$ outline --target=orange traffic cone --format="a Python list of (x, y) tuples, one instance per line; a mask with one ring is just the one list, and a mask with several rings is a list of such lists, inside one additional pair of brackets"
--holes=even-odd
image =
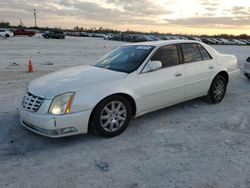
[(31, 60), (29, 60), (28, 69), (28, 73), (33, 73), (34, 72), (33, 69), (33, 64), (32, 66)]

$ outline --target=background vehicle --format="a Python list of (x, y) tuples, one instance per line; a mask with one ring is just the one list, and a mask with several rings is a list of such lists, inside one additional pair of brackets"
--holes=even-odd
[(216, 43), (214, 44), (220, 45), (224, 44), (223, 43), (220, 39), (214, 38), (211, 39)]
[(52, 31), (48, 31), (42, 34), (43, 37), (47, 39), (51, 38), (54, 39), (64, 39), (65, 37), (64, 33), (62, 31), (54, 30)]
[(242, 39), (240, 39), (240, 41), (245, 43), (246, 45), (250, 45), (250, 41)]
[(201, 42), (202, 42), (200, 38), (196, 37), (187, 36), (189, 37), (186, 37), (190, 40), (195, 40)]
[(7, 37), (5, 38), (9, 37), (12, 37), (13, 36), (13, 32), (10, 31), (5, 29), (0, 29), (0, 36), (3, 37)]
[(211, 45), (209, 44), (214, 44), (214, 43), (211, 39), (207, 38), (203, 38), (201, 39), (203, 43), (207, 44)]
[(232, 39), (232, 41), (233, 41), (238, 45), (246, 45), (247, 43), (236, 39)]
[(222, 38), (219, 39), (223, 42), (224, 45), (230, 45), (231, 44), (229, 40)]
[(18, 30), (13, 31), (14, 36), (21, 35), (26, 35), (31, 37), (36, 34), (35, 33), (34, 31), (29, 31), (22, 28), (20, 29), (16, 29)]
[(30, 83), (27, 90), (28, 92), (24, 98), (19, 109), (22, 125), (28, 129), (40, 134), (51, 137), (60, 137), (86, 133), (92, 129), (96, 130), (100, 135), (108, 137), (116, 136), (122, 133), (127, 127), (132, 116), (137, 117), (146, 113), (150, 112), (185, 101), (202, 96), (206, 96), (209, 102), (213, 104), (219, 103), (223, 100), (229, 80), (235, 75), (239, 73), (238, 65), (236, 57), (232, 55), (220, 54), (211, 47), (201, 42), (188, 40), (173, 40), (169, 41), (156, 41), (126, 45), (116, 48), (98, 60), (95, 66), (83, 66), (62, 70), (37, 79)]
[[(144, 42), (149, 41), (168, 40), (195, 40), (201, 42), (203, 42), (210, 45), (249, 45), (250, 43), (247, 39), (229, 39), (221, 38), (203, 37), (203, 38), (192, 36), (176, 36), (164, 35), (144, 34), (134, 34), (121, 33), (117, 34), (110, 34), (110, 37), (104, 39), (121, 41), (134, 42)], [(91, 35), (93, 38), (93, 35), (86, 33), (87, 37)]]
[(249, 56), (244, 64), (243, 72), (246, 77), (246, 78), (250, 79), (250, 58)]

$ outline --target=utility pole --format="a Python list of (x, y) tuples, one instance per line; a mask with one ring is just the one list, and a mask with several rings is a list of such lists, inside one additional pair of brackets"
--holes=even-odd
[(21, 18), (20, 19), (20, 25), (22, 28), (23, 24)]
[(36, 16), (36, 9), (32, 9), (34, 10), (34, 17), (35, 23), (35, 27), (37, 27)]

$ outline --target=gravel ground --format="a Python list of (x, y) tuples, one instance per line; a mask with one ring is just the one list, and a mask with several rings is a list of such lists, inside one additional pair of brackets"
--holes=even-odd
[[(175, 188), (179, 187), (206, 188), (250, 188), (250, 81), (246, 80), (242, 75), (231, 82), (223, 102), (217, 105), (212, 105), (201, 99), (197, 99), (177, 105), (133, 119), (127, 130), (121, 135), (115, 138), (107, 139), (91, 134), (55, 139), (42, 137), (27, 130), (20, 126), (17, 108), (26, 86), (29, 81), (47, 73), (67, 67), (78, 65), (91, 64), (99, 57), (111, 49), (122, 44), (121, 42), (107, 41), (101, 39), (87, 38), (72, 38), (68, 37), (64, 40), (46, 40), (39, 35), (35, 37), (17, 37), (9, 39), (0, 39), (0, 166), (0, 187), (61, 187), (116, 187), (123, 188), (160, 187)], [(241, 63), (250, 55), (250, 46), (214, 46), (217, 50), (223, 53), (235, 54)], [(35, 73), (30, 74), (26, 73), (27, 63), (30, 58), (33, 62)]]

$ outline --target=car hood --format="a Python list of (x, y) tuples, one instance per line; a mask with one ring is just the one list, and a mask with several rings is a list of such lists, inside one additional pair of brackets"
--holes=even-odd
[(57, 95), (67, 92), (71, 91), (75, 91), (86, 88), (96, 85), (105, 83), (117, 80), (125, 77), (128, 73), (119, 72), (93, 66), (79, 66), (77, 67), (70, 68), (59, 71), (54, 72), (36, 79), (30, 83), (28, 87), (28, 91), (36, 95), (50, 99), (54, 98)]

